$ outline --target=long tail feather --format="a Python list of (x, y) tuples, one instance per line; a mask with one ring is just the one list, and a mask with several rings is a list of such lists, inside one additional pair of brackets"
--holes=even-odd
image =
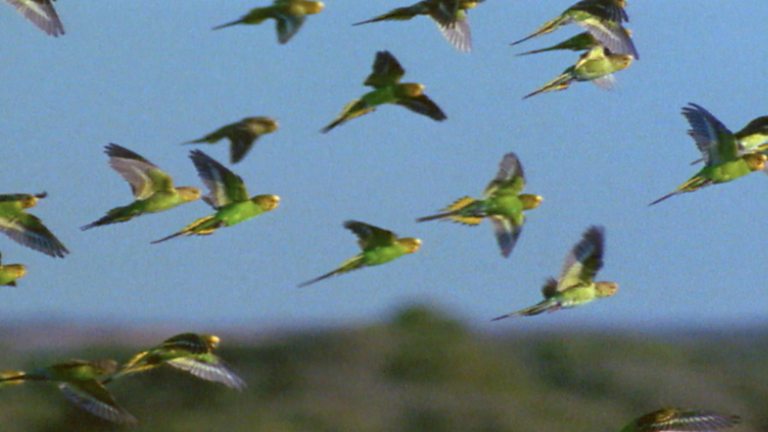
[(343, 263), (340, 267), (332, 271), (315, 278), (302, 283), (297, 286), (300, 288), (302, 288), (325, 279), (363, 267), (363, 258), (362, 254), (357, 256), (352, 258)]
[(156, 244), (184, 235), (209, 235), (219, 227), (214, 225), (207, 227), (201, 228), (201, 226), (209, 222), (215, 218), (211, 215), (196, 220), (177, 232), (163, 238), (151, 242), (151, 244)]

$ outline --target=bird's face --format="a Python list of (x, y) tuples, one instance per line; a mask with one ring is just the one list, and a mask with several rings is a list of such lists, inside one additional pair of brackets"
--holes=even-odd
[(617, 292), (619, 287), (617, 283), (613, 282), (596, 282), (596, 290), (598, 297), (609, 297), (615, 295)]
[(12, 277), (17, 279), (25, 276), (26, 272), (26, 267), (21, 264), (11, 264), (2, 266), (3, 272)]
[(404, 247), (407, 253), (412, 253), (417, 252), (420, 248), (421, 244), (421, 240), (417, 238), (403, 238), (399, 239), (399, 243)]
[(209, 334), (204, 334), (206, 335), (201, 335), (202, 338), (205, 342), (208, 347), (208, 348), (212, 350), (217, 348), (220, 342), (220, 338), (215, 335)]
[(29, 208), (34, 207), (37, 203), (39, 198), (33, 195), (28, 195), (23, 198), (20, 201), (22, 208)]
[(520, 194), (519, 198), (523, 204), (524, 210), (534, 209), (540, 206), (541, 202), (543, 201), (543, 197), (539, 195), (531, 194)]
[(478, 4), (480, 2), (484, 0), (463, 0), (460, 5), (460, 9), (466, 10), (475, 8)]
[(180, 196), (185, 202), (194, 201), (201, 197), (201, 190), (195, 187), (182, 186), (177, 188), (177, 190)]
[(271, 211), (275, 209), (279, 206), (280, 201), (280, 197), (276, 195), (258, 195), (251, 200), (265, 211)]
[(761, 170), (765, 169), (766, 161), (768, 158), (765, 154), (761, 153), (754, 153), (743, 156), (744, 159), (751, 171)]
[(321, 1), (307, 1), (304, 8), (306, 14), (315, 14), (319, 13), (323, 10), (325, 6), (323, 2)]
[(278, 129), (279, 125), (277, 121), (271, 118), (267, 117), (252, 117), (244, 119), (244, 123), (246, 124), (248, 129), (254, 133), (260, 134), (265, 133), (270, 133), (275, 131)]
[(401, 85), (401, 89), (403, 94), (407, 97), (417, 97), (423, 94), (425, 87), (423, 84), (415, 83), (406, 83)]
[(625, 69), (630, 66), (633, 60), (634, 59), (632, 55), (628, 55), (624, 54), (620, 55), (614, 54), (612, 56), (614, 64), (617, 69), (617, 71)]

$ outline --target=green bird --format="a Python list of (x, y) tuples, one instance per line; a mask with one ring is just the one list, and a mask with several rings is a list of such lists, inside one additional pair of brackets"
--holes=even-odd
[(511, 313), (494, 318), (493, 321), (515, 316), (529, 316), (580, 306), (601, 298), (613, 296), (618, 290), (618, 283), (593, 280), (603, 265), (604, 241), (604, 229), (599, 226), (591, 226), (567, 256), (559, 279), (549, 278), (542, 288), (544, 300), (533, 306)]
[(753, 152), (744, 154), (740, 153), (737, 140), (733, 133), (708, 111), (697, 104), (689, 103), (689, 106), (683, 108), (682, 113), (688, 121), (691, 127), (688, 133), (694, 140), (704, 159), (706, 165), (687, 181), (670, 193), (648, 204), (653, 205), (677, 194), (694, 191), (713, 184), (728, 182), (744, 176), (754, 171), (766, 169), (766, 154)]
[(22, 264), (2, 264), (2, 254), (0, 254), (0, 286), (18, 286), (16, 281), (26, 275), (26, 267)]
[[(761, 116), (751, 121), (743, 128), (734, 134), (740, 155), (757, 152), (768, 153), (768, 116)], [(691, 163), (696, 164), (704, 161), (704, 158), (701, 158)]]
[(341, 114), (321, 131), (325, 134), (337, 126), (349, 120), (372, 112), (380, 105), (390, 103), (402, 106), (410, 110), (427, 116), (437, 121), (442, 121), (447, 118), (441, 109), (428, 97), (424, 93), (425, 86), (418, 83), (399, 83), (405, 72), (395, 57), (387, 51), (378, 51), (373, 66), (373, 71), (367, 78), (364, 85), (374, 88), (374, 90), (351, 102), (345, 106)]
[(300, 284), (299, 287), (304, 287), (336, 275), (369, 266), (384, 264), (396, 259), (404, 255), (413, 253), (419, 250), (421, 245), (421, 240), (417, 238), (399, 238), (394, 232), (361, 222), (349, 220), (344, 223), (344, 227), (352, 231), (358, 238), (358, 243), (363, 252), (343, 262), (337, 269)]
[(44, 192), (37, 194), (0, 194), (0, 230), (16, 242), (50, 256), (62, 258), (70, 252), (42, 222), (39, 218), (24, 211), (35, 206), (39, 199), (44, 198), (48, 195)]
[(226, 27), (241, 24), (260, 24), (268, 19), (274, 19), (276, 22), (276, 27), (279, 43), (284, 44), (288, 42), (299, 30), (303, 24), (307, 15), (318, 14), (326, 7), (322, 1), (293, 0), (274, 0), (271, 6), (255, 8), (251, 9), (249, 13), (237, 20), (214, 27), (213, 31)]
[(582, 32), (562, 42), (545, 48), (533, 50), (517, 54), (517, 56), (522, 56), (558, 50), (582, 51), (591, 49), (600, 44), (589, 32)]
[(447, 220), (473, 226), (478, 225), (484, 218), (488, 218), (493, 225), (495, 235), (503, 257), (509, 257), (522, 231), (522, 227), (525, 220), (524, 211), (537, 208), (544, 199), (538, 195), (522, 193), (526, 182), (522, 165), (514, 153), (507, 153), (501, 160), (499, 170), (495, 178), (485, 188), (483, 198), (477, 199), (469, 197), (462, 197), (450, 205), (441, 213), (429, 216), (418, 218), (416, 222), (421, 222), (440, 219)]
[(241, 161), (251, 148), (258, 138), (262, 135), (274, 132), (278, 129), (279, 125), (277, 121), (268, 117), (258, 116), (260, 117), (247, 117), (235, 123), (226, 125), (207, 135), (199, 139), (183, 143), (187, 144), (206, 143), (213, 144), (225, 138), (230, 141), (230, 160), (233, 164)]
[(560, 27), (571, 23), (575, 23), (586, 30), (603, 45), (615, 54), (626, 54), (638, 59), (640, 58), (628, 31), (622, 26), (622, 22), (629, 21), (625, 9), (626, 4), (625, 0), (583, 0), (573, 5), (564, 11), (557, 17), (545, 23), (530, 35), (511, 44), (516, 45), (535, 37), (552, 32)]
[(618, 54), (613, 54), (606, 48), (601, 45), (597, 45), (582, 55), (576, 64), (564, 70), (560, 75), (533, 92), (523, 97), (525, 99), (542, 93), (565, 90), (570, 87), (572, 81), (590, 81), (604, 89), (611, 89), (615, 83), (615, 79), (612, 73), (625, 69), (632, 63), (633, 59), (632, 55)]
[(237, 390), (242, 390), (246, 387), (246, 383), (226, 365), (222, 359), (214, 353), (220, 342), (219, 336), (208, 334), (183, 333), (169, 338), (158, 345), (135, 355), (127, 362), (121, 368), (111, 379), (116, 379), (126, 375), (145, 371), (159, 367), (166, 364), (189, 373), (201, 379), (220, 383)]
[(371, 19), (352, 24), (358, 25), (389, 20), (409, 20), (419, 15), (425, 15), (430, 17), (434, 20), (444, 37), (458, 50), (464, 52), (471, 52), (471, 32), (467, 17), (467, 11), (474, 8), (485, 0), (424, 0), (410, 6), (397, 8)]
[(741, 419), (737, 416), (733, 415), (724, 415), (709, 411), (697, 410), (687, 410), (675, 408), (664, 408), (659, 410), (646, 414), (634, 420), (621, 429), (621, 432), (701, 432), (712, 431), (729, 428), (739, 424)]
[(0, 372), (0, 387), (12, 384), (19, 384), (30, 381), (54, 382), (68, 400), (80, 408), (94, 415), (106, 420), (117, 423), (133, 424), (137, 422), (134, 416), (118, 405), (111, 393), (106, 388), (102, 382), (110, 379), (117, 369), (117, 362), (110, 360), (89, 361), (81, 360), (72, 360), (55, 364), (29, 372), (17, 371), (10, 371)]
[(63, 25), (53, 5), (52, 0), (6, 0), (7, 3), (15, 7), (19, 13), (20, 13), (42, 31), (51, 36), (57, 37), (65, 33)]
[(116, 144), (112, 143), (105, 147), (105, 152), (109, 157), (109, 164), (116, 171), (130, 184), (135, 200), (130, 204), (109, 210), (105, 216), (80, 228), (86, 230), (98, 226), (128, 221), (143, 214), (161, 212), (200, 198), (201, 193), (198, 188), (186, 186), (174, 187), (172, 178), (168, 174), (152, 163), (136, 153)]
[(152, 241), (153, 245), (179, 236), (200, 235), (208, 235), (220, 228), (232, 226), (273, 210), (279, 206), (280, 197), (276, 195), (256, 195), (249, 198), (243, 179), (198, 149), (189, 153), (201, 179), (209, 190), (209, 194), (202, 199), (217, 211), (212, 215), (197, 219), (179, 231), (161, 239)]

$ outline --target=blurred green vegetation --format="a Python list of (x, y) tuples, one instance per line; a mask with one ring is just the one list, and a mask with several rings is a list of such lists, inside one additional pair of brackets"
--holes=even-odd
[[(398, 311), (388, 323), (357, 328), (290, 333), (238, 345), (224, 333), (220, 353), (250, 386), (242, 393), (203, 381), (168, 366), (109, 384), (117, 400), (140, 420), (139, 426), (130, 428), (112, 425), (79, 410), (65, 400), (54, 385), (32, 383), (0, 389), (0, 432), (114, 431), (119, 430), (178, 432), (210, 431), (335, 432), (552, 431), (617, 431), (632, 418), (664, 406), (703, 408), (742, 415), (744, 422), (735, 432), (768, 432), (768, 331), (710, 335), (582, 332), (517, 334), (513, 323), (504, 327), (509, 333), (492, 335), (475, 332), (457, 320), (429, 308), (415, 306)], [(30, 369), (70, 358), (115, 358), (121, 361), (147, 346), (101, 344), (52, 350), (23, 350), (0, 332), (0, 346), (4, 353), (0, 369)]]

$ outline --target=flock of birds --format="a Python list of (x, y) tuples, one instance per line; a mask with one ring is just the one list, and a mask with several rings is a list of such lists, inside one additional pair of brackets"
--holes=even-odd
[[(108, 144), (105, 149), (111, 167), (130, 184), (134, 199), (130, 204), (110, 209), (105, 216), (80, 228), (84, 230), (126, 221), (141, 215), (163, 211), (201, 198), (214, 209), (214, 213), (195, 220), (178, 231), (151, 243), (160, 243), (179, 236), (208, 235), (220, 228), (232, 226), (277, 208), (281, 199), (272, 193), (249, 196), (242, 178), (200, 150), (190, 151), (190, 157), (209, 194), (203, 196), (198, 187), (174, 186), (171, 176), (142, 156), (118, 144)], [(136, 419), (116, 402), (106, 385), (115, 379), (168, 364), (200, 378), (241, 390), (246, 385), (214, 352), (220, 339), (213, 335), (186, 333), (171, 337), (159, 345), (139, 353), (121, 365), (113, 360), (88, 361), (71, 360), (28, 372), (10, 371), (0, 372), (0, 387), (30, 381), (54, 381), (67, 399), (90, 413), (116, 423), (136, 423)], [(547, 92), (566, 90), (573, 81), (590, 81), (605, 89), (613, 84), (613, 73), (626, 68), (639, 57), (629, 31), (622, 24), (629, 21), (625, 0), (581, 0), (514, 45), (574, 22), (586, 31), (553, 46), (521, 53), (527, 55), (556, 50), (585, 51), (576, 62), (551, 81), (523, 98)], [(675, 190), (650, 204), (713, 184), (727, 182), (765, 168), (768, 151), (768, 116), (759, 117), (734, 134), (705, 108), (692, 103), (682, 111), (690, 126), (689, 134), (702, 154), (703, 168)], [(436, 214), (420, 218), (416, 221), (447, 220), (472, 226), (489, 219), (503, 257), (510, 256), (521, 233), (527, 211), (537, 208), (543, 200), (539, 195), (523, 193), (526, 182), (522, 164), (513, 152), (502, 157), (498, 173), (488, 184), (480, 198), (462, 197)], [(494, 318), (498, 320), (512, 316), (527, 316), (579, 306), (617, 293), (618, 283), (594, 280), (603, 263), (605, 236), (602, 226), (590, 226), (566, 257), (560, 277), (548, 279), (542, 289), (544, 300), (530, 307)], [(374, 111), (379, 105), (396, 104), (440, 122), (447, 118), (439, 106), (424, 93), (424, 84), (400, 82), (406, 71), (389, 51), (377, 52), (371, 73), (363, 83), (374, 89), (346, 105), (340, 114), (321, 131), (326, 133), (345, 122)], [(69, 251), (37, 217), (28, 212), (46, 193), (0, 195), (0, 230), (15, 241), (53, 257), (64, 257)], [(343, 225), (357, 236), (361, 252), (330, 272), (298, 285), (302, 287), (355, 269), (383, 264), (419, 250), (421, 242), (418, 238), (401, 237), (389, 230), (358, 221), (347, 221)], [(354, 24), (358, 25), (390, 20), (407, 20), (423, 14), (433, 19), (446, 39), (459, 51), (471, 51), (471, 32), (466, 14), (485, 0), (424, 0)], [(709, 431), (735, 426), (740, 417), (701, 410), (664, 408), (637, 418), (623, 428), (621, 432), (680, 431)], [(304, 0), (274, 0), (271, 6), (255, 8), (237, 20), (213, 28), (218, 29), (240, 24), (259, 24), (270, 18), (275, 20), (279, 43), (287, 43), (299, 30), (308, 15), (320, 13), (324, 8), (323, 2)], [(248, 117), (223, 127), (189, 144), (230, 141), (230, 163), (240, 162), (260, 136), (277, 131), (279, 124), (270, 117)], [(51, 37), (64, 35), (64, 27), (50, 0), (5, 0)], [(27, 272), (24, 264), (0, 264), (0, 285), (14, 286)]]

